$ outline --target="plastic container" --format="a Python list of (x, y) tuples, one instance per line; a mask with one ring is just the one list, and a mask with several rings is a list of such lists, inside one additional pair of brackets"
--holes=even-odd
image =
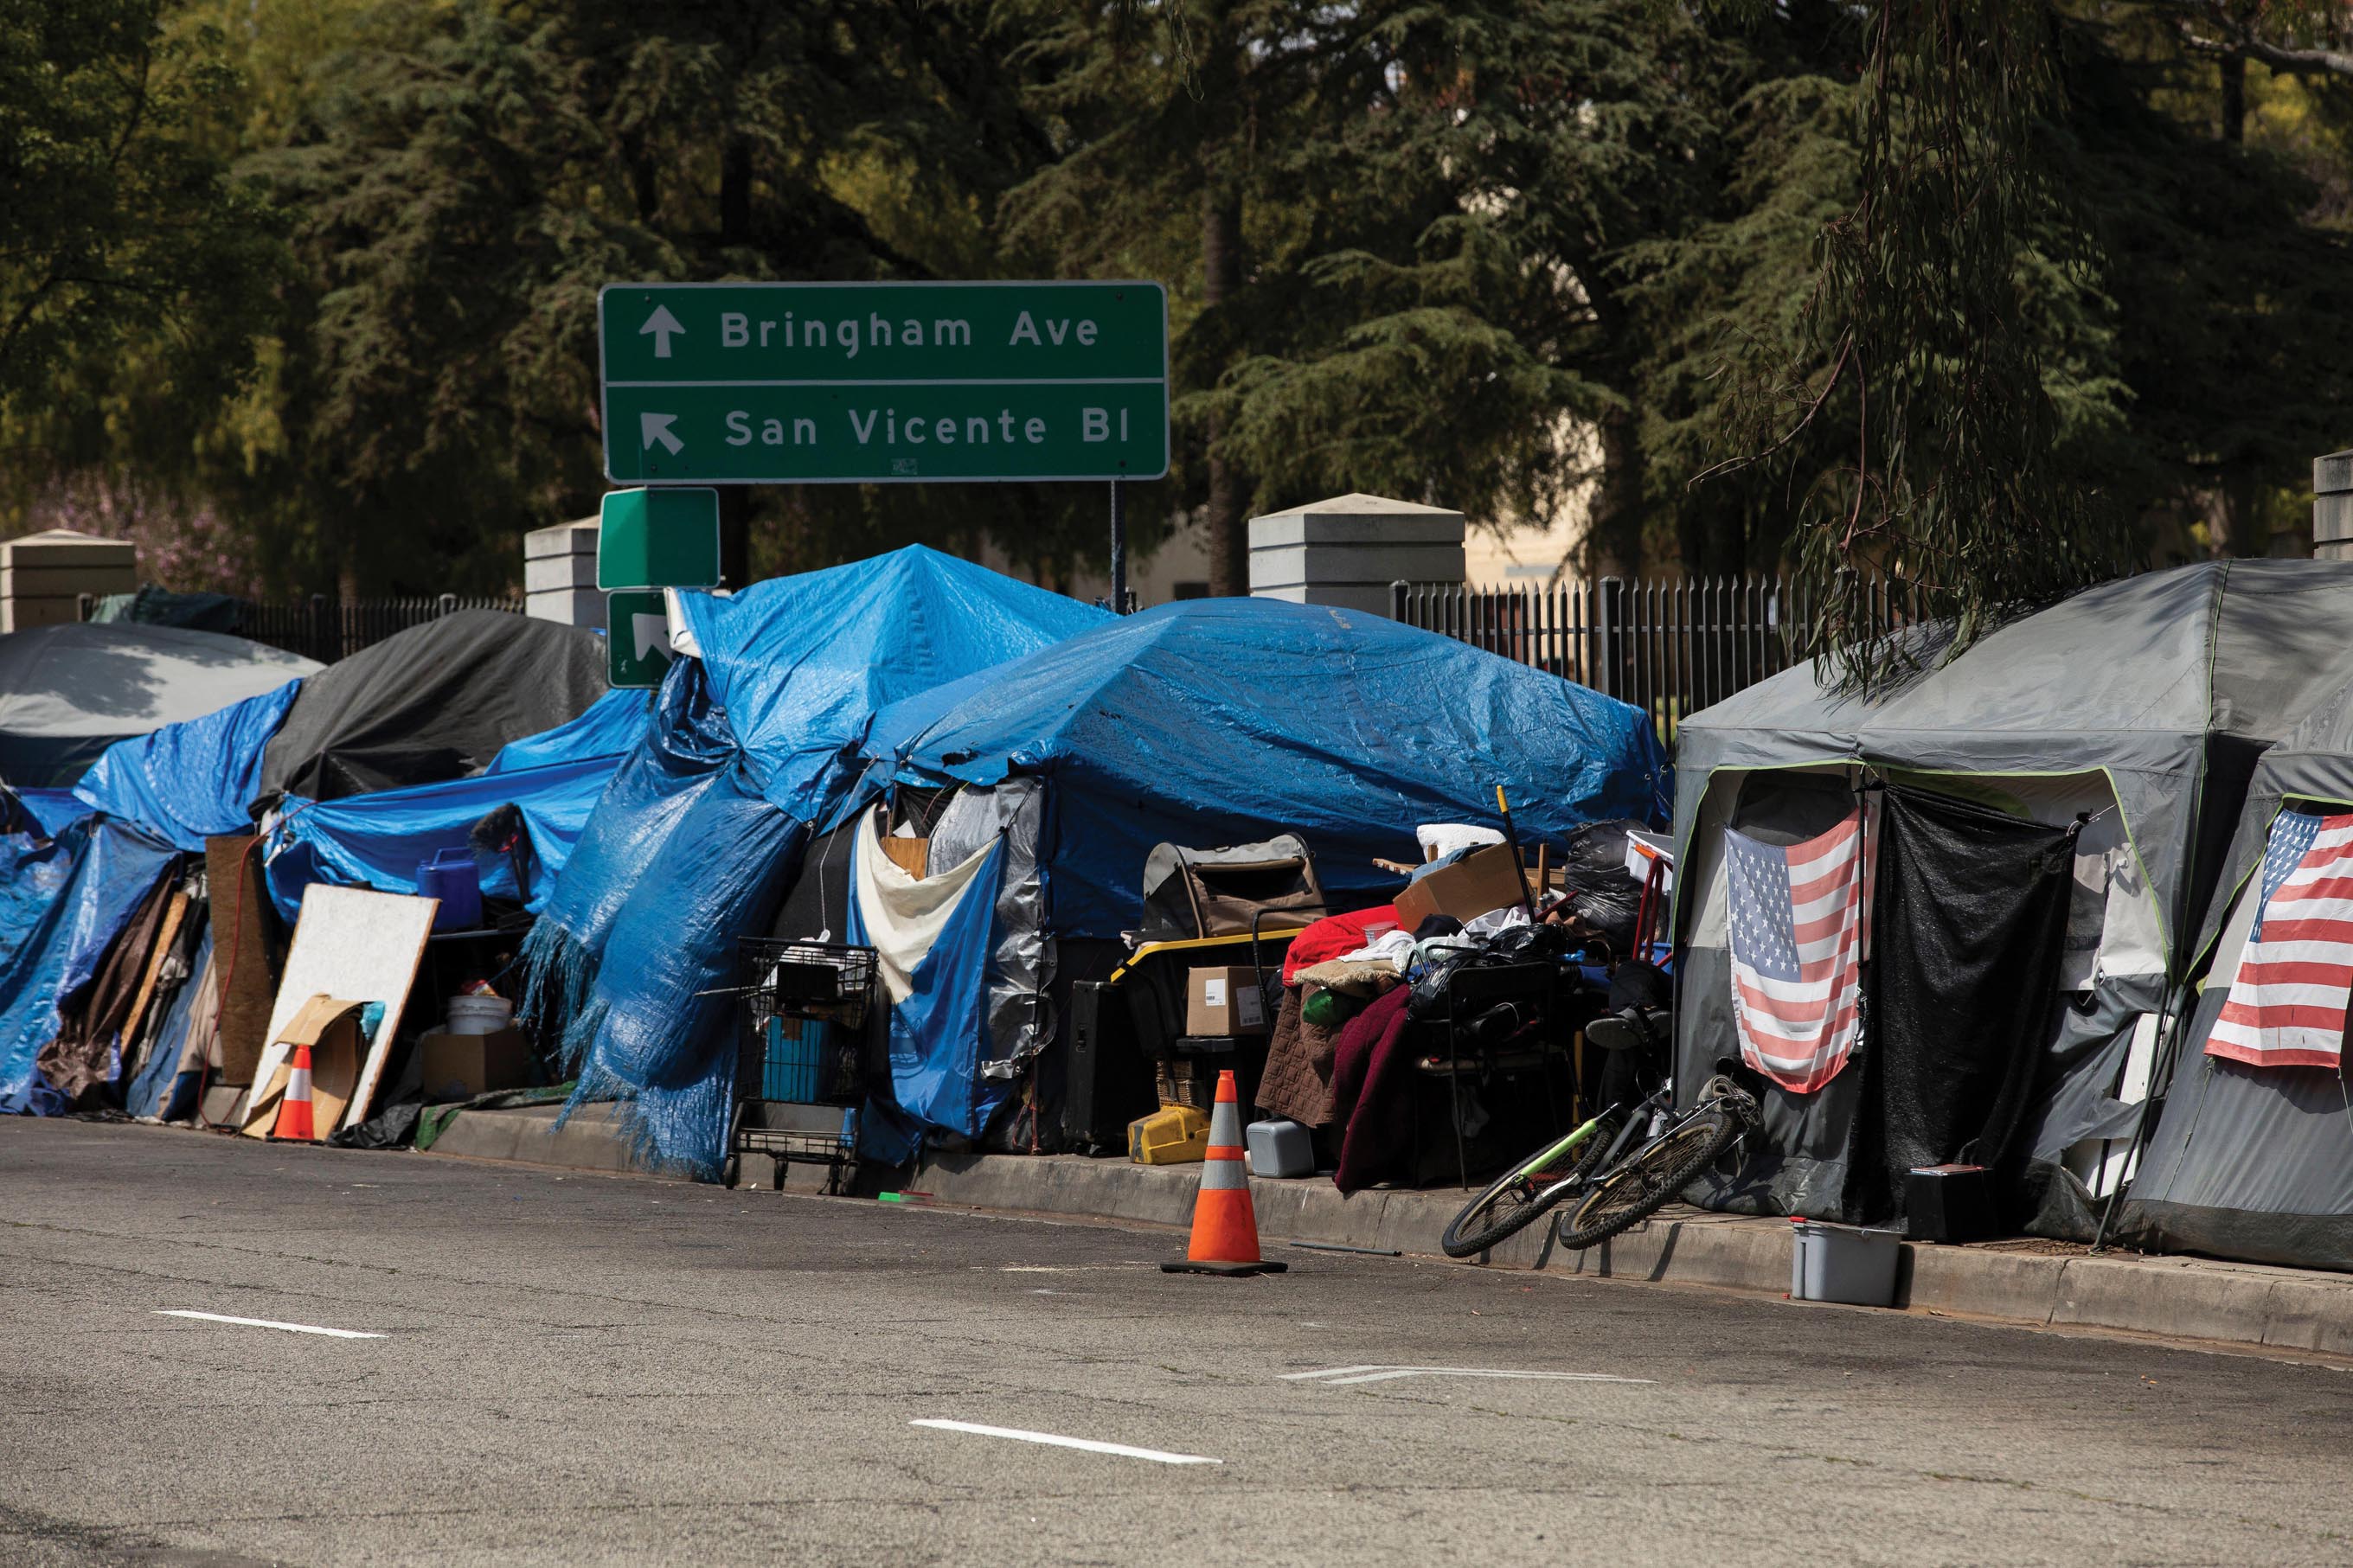
[(828, 1081), (828, 1071), (836, 1065), (829, 1052), (833, 1025), (826, 1020), (774, 1016), (767, 1019), (760, 1099), (775, 1101), (818, 1103), (835, 1099), (835, 1086)]
[(432, 926), (435, 931), (470, 930), (480, 925), (483, 914), (479, 868), (470, 848), (459, 847), (439, 850), (431, 860), (419, 863), (417, 876), (419, 895), (441, 900)]
[(1790, 1294), (1793, 1300), (1883, 1307), (1894, 1305), (1902, 1233), (1896, 1230), (1862, 1228), (1808, 1220), (1793, 1221), (1793, 1248)]
[(1504, 835), (1498, 829), (1470, 824), (1431, 823), (1417, 825), (1417, 838), (1428, 859), (1435, 859), (1461, 849), (1505, 842)]
[(1314, 1163), (1312, 1135), (1305, 1126), (1287, 1119), (1254, 1121), (1246, 1128), (1246, 1146), (1250, 1175), (1282, 1180), (1314, 1175)]
[(508, 998), (485, 994), (462, 994), (449, 998), (447, 1006), (448, 1033), (476, 1036), (493, 1034), (506, 1027), (512, 1022), (513, 1005)]
[(1129, 1153), (1133, 1163), (1158, 1165), (1205, 1162), (1209, 1132), (1209, 1115), (1190, 1106), (1170, 1106), (1129, 1123)]

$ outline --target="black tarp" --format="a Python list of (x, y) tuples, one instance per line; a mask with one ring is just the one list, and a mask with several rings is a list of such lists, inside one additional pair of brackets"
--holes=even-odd
[(1852, 1194), (1861, 1212), (1900, 1213), (1905, 1172), (1957, 1159), (2002, 1171), (2012, 1163), (2052, 1026), (2072, 889), (2074, 829), (2055, 829), (1947, 797), (1892, 786), (1883, 796), (1867, 994), (1870, 1042), (1864, 1056), (1865, 1137), (1877, 1157), (1856, 1162), (1852, 1180), (1877, 1183), (1879, 1190)]
[(594, 632), (499, 610), (458, 611), (396, 635), (334, 664), (309, 679), (265, 754), (261, 782), (264, 801), (284, 793), (325, 800), (470, 775), (484, 768), (505, 743), (566, 723), (607, 691), (602, 640)]

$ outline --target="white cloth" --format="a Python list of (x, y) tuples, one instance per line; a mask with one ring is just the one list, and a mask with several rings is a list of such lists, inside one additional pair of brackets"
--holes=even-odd
[(1418, 841), (1429, 858), (1437, 858), (1461, 849), (1505, 842), (1504, 835), (1498, 829), (1467, 824), (1437, 823), (1418, 825), (1416, 831)]
[(910, 875), (880, 848), (871, 813), (862, 816), (855, 840), (851, 890), (870, 943), (875, 948), (885, 994), (893, 1004), (904, 1001), (913, 992), (913, 977), (996, 846), (993, 840), (959, 865), (944, 872), (920, 879)]
[(1392, 963), (1401, 973), (1416, 951), (1412, 934), (1399, 930), (1392, 930), (1375, 942), (1342, 956), (1341, 962), (1352, 963), (1379, 961)]

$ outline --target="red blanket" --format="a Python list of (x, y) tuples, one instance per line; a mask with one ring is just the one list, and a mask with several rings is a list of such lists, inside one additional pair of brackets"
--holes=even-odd
[(1398, 917), (1394, 904), (1323, 918), (1305, 927), (1291, 943), (1284, 961), (1283, 980), (1286, 985), (1293, 984), (1296, 972), (1366, 946), (1364, 932), (1368, 924), (1382, 923), (1397, 924)]
[(1413, 1030), (1406, 1013), (1410, 988), (1399, 984), (1351, 1019), (1337, 1042), (1332, 1081), (1335, 1121), (1344, 1128), (1335, 1183), (1345, 1195), (1387, 1179), (1410, 1178), (1413, 1131)]

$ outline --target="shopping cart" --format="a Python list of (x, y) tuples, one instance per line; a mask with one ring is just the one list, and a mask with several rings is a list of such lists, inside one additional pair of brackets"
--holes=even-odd
[(722, 1175), (726, 1187), (738, 1185), (744, 1153), (765, 1154), (774, 1162), (774, 1186), (782, 1190), (788, 1163), (821, 1164), (827, 1168), (826, 1193), (841, 1193), (854, 1170), (865, 1031), (875, 985), (876, 955), (872, 948), (769, 938), (743, 938), (738, 942), (740, 1026), (736, 1099)]

